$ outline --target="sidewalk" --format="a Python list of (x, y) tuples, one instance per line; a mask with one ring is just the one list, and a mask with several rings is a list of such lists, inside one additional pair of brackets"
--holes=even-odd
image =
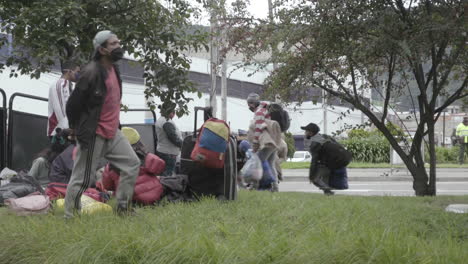
[[(402, 168), (397, 169), (383, 168), (347, 168), (349, 182), (357, 182), (380, 181), (413, 181), (411, 174), (406, 169)], [(439, 168), (436, 173), (437, 182), (468, 182), (468, 168)], [(309, 181), (308, 177), (309, 169), (283, 169), (284, 181)]]

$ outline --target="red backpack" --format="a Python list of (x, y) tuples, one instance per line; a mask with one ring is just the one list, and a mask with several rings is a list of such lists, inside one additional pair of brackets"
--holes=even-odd
[(196, 140), (195, 146), (191, 154), (191, 159), (194, 161), (199, 163), (203, 166), (209, 168), (224, 168), (225, 153), (227, 148), (230, 131), (228, 124), (225, 121), (214, 118), (210, 118), (204, 123)]
[[(50, 182), (52, 183), (49, 183), (45, 191), (46, 195), (52, 200), (60, 199), (65, 197), (68, 184), (55, 182)], [(83, 195), (86, 195), (95, 200), (101, 202), (107, 202), (110, 198), (108, 194), (104, 192), (101, 192), (94, 188), (87, 188), (83, 193)]]

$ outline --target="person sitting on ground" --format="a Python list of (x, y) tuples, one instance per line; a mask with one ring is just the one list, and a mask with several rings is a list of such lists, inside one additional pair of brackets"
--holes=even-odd
[(73, 156), (73, 152), (75, 148), (75, 145), (71, 144), (59, 155), (55, 158), (51, 165), (49, 176), (49, 182), (64, 183), (68, 184), (69, 183), (72, 172), (74, 161)]
[[(140, 136), (137, 130), (129, 127), (122, 127), (122, 132), (131, 145), (134, 151), (140, 160), (141, 164), (134, 188), (133, 201), (139, 204), (148, 205), (154, 204), (154, 203), (162, 198), (163, 191), (163, 187), (157, 175), (160, 175), (165, 169), (165, 162), (156, 155), (147, 152), (144, 145), (140, 140)], [(119, 183), (119, 176), (120, 170), (109, 163), (105, 168), (102, 177), (102, 185), (107, 191), (116, 191)]]
[(71, 143), (70, 137), (71, 131), (70, 129), (66, 129), (56, 128), (55, 135), (51, 137), (51, 144), (46, 148), (39, 153), (36, 158), (33, 162), (28, 174), (36, 179), (42, 186), (46, 186), (49, 182), (49, 178), (50, 168), (52, 163), (58, 155), (60, 155)]
[(175, 104), (171, 103), (165, 103), (159, 106), (161, 116), (156, 122), (155, 127), (156, 125), (157, 144), (156, 155), (165, 161), (166, 166), (165, 170), (162, 174), (162, 176), (172, 176), (175, 170), (177, 157), (179, 155), (182, 145), (182, 137), (180, 132), (173, 120), (175, 113)]
[[(238, 144), (237, 149), (237, 167), (238, 171), (240, 171), (245, 163), (247, 159), (245, 155), (247, 150), (247, 149), (251, 149), (250, 143), (247, 140), (247, 131), (239, 129), (238, 132), (236, 139)], [(241, 148), (243, 147), (244, 149)]]

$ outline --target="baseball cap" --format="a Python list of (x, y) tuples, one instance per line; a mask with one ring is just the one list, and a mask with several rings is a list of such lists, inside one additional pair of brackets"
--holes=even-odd
[(247, 102), (250, 103), (258, 103), (260, 100), (260, 96), (258, 94), (254, 93), (250, 93), (247, 98)]
[(314, 133), (316, 133), (320, 131), (320, 128), (314, 123), (309, 123), (309, 124), (305, 126), (301, 126), (302, 131), (303, 130), (310, 131)]

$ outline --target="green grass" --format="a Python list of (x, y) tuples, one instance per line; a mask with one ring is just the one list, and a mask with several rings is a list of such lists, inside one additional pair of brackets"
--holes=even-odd
[[(392, 166), (388, 163), (369, 163), (357, 162), (353, 162), (348, 165), (348, 168), (389, 168)], [(285, 162), (280, 166), (284, 169), (308, 169), (310, 165), (310, 162)], [(468, 168), (468, 164), (466, 164), (466, 163), (462, 165), (449, 163), (443, 163), (441, 164), (437, 164), (438, 169), (439, 168)], [(395, 165), (392, 167), (404, 167), (404, 165)]]
[(443, 212), (448, 203), (468, 203), (468, 197), (362, 197), (340, 196), (327, 197), (322, 195), (301, 193), (278, 193), (241, 191), (236, 202), (224, 202), (208, 199), (198, 203), (184, 204), (171, 204), (159, 207), (137, 209), (137, 217), (119, 218), (110, 213), (84, 216), (66, 222), (62, 217), (63, 211), (58, 210), (52, 214), (44, 216), (18, 217), (7, 213), (5, 208), (0, 209), (0, 263), (266, 263), (466, 263), (468, 256), (468, 216)]

